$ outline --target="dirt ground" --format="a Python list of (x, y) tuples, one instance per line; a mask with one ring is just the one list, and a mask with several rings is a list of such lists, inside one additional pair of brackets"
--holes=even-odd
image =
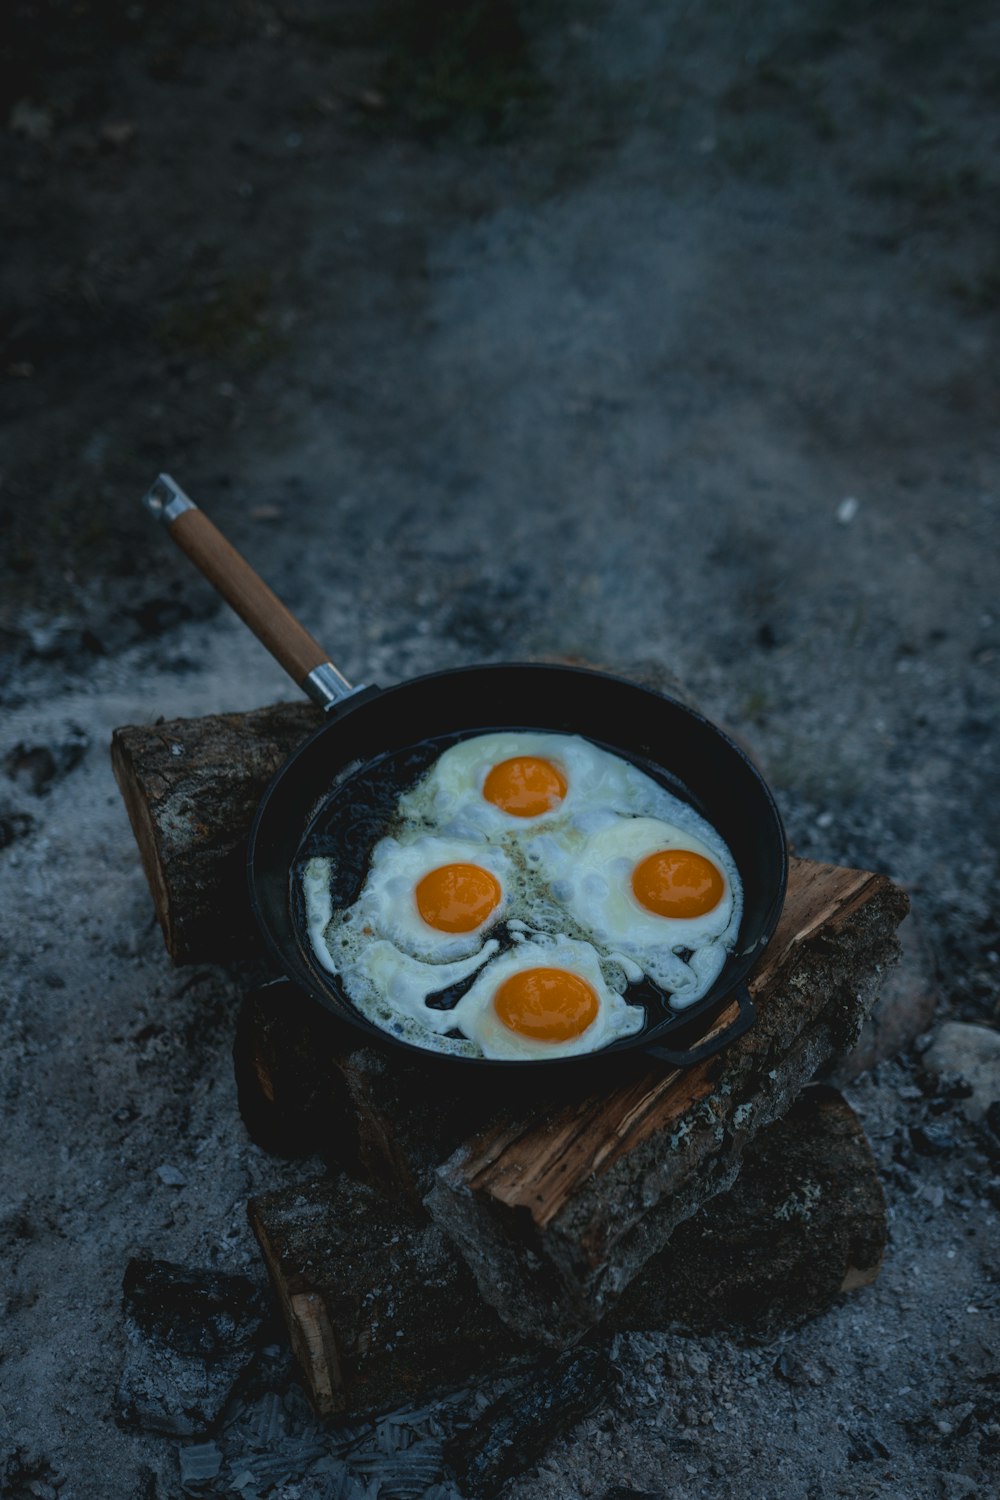
[[(170, 546), (137, 503), (159, 469), (171, 471), (264, 573), (351, 678), (383, 683), (450, 664), (566, 653), (626, 671), (664, 664), (760, 754), (799, 853), (888, 872), (911, 892), (909, 983), (914, 1021), (898, 1053), (850, 1085), (884, 1172), (892, 1239), (881, 1280), (814, 1323), (762, 1346), (662, 1334), (620, 1342), (621, 1395), (510, 1489), (512, 1500), (600, 1499), (616, 1483), (682, 1500), (964, 1497), (1000, 1484), (1000, 1365), (996, 1356), (998, 1137), (929, 1073), (912, 1035), (947, 1019), (998, 1027), (998, 509), (1000, 505), (1000, 15), (984, 0), (759, 6), (482, 0), (384, 3), (9, 0), (0, 45), (3, 258), (0, 267), (0, 857), (5, 1143), (0, 1219), (5, 1271), (0, 1385), (3, 1494), (79, 1500), (162, 1500), (181, 1493), (176, 1442), (118, 1428), (111, 1407), (123, 1355), (121, 1272), (135, 1254), (262, 1275), (244, 1214), (247, 1195), (306, 1174), (251, 1147), (237, 1114), (228, 1049), (241, 976), (217, 969), (173, 970), (164, 955), (106, 751), (115, 724), (254, 705), (290, 694), (280, 671)], [(273, 1496), (312, 1496), (290, 1478)]]

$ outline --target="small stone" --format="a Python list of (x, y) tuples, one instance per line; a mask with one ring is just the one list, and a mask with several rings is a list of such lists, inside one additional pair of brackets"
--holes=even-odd
[(187, 1185), (187, 1178), (181, 1170), (169, 1164), (164, 1163), (157, 1168), (157, 1175), (162, 1183), (167, 1186), (180, 1188)]
[(837, 522), (842, 525), (847, 525), (851, 523), (858, 513), (860, 507), (859, 502), (855, 497), (847, 497), (839, 503), (836, 512)]
[(967, 1117), (976, 1121), (984, 1120), (991, 1104), (1000, 1099), (1000, 1033), (979, 1025), (960, 1022), (946, 1022), (923, 1058), (926, 1069), (939, 1074), (960, 1074), (972, 1091), (960, 1104)]
[(823, 1374), (815, 1363), (802, 1357), (795, 1353), (787, 1350), (782, 1352), (773, 1367), (775, 1374), (792, 1386), (816, 1386), (823, 1383)]
[(915, 1125), (910, 1129), (910, 1138), (915, 1149), (918, 1153), (925, 1156), (942, 1154), (954, 1149), (956, 1143), (954, 1137), (941, 1125), (930, 1124), (925, 1126)]

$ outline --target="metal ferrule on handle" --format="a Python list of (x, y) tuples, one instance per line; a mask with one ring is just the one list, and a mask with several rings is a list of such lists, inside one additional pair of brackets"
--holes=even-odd
[(322, 708), (329, 709), (361, 689), (351, 685), (328, 658), (326, 653), (253, 569), (169, 475), (161, 474), (142, 501), (151, 514), (165, 525), (174, 541), (251, 629), (294, 681)]

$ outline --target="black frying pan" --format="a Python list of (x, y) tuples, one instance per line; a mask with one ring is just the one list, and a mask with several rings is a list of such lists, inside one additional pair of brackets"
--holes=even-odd
[[(746, 1030), (754, 1019), (746, 979), (775, 929), (785, 895), (787, 859), (783, 827), (772, 796), (762, 777), (740, 748), (708, 720), (672, 698), (607, 674), (564, 666), (540, 664), (487, 665), (433, 673), (387, 689), (353, 688), (259, 577), (167, 475), (160, 476), (144, 503), (300, 686), (327, 711), (327, 720), (281, 767), (261, 800), (248, 848), (251, 904), (266, 941), (288, 977), (323, 1006), (382, 1044), (447, 1068), (565, 1070), (604, 1064), (614, 1054), (639, 1052), (681, 1068), (711, 1055)], [(332, 824), (354, 817), (359, 795), (411, 766), (411, 778), (449, 742), (503, 727), (579, 734), (626, 758), (688, 802), (712, 824), (732, 851), (744, 888), (744, 908), (737, 945), (716, 982), (702, 999), (678, 1013), (666, 1011), (645, 1030), (596, 1053), (539, 1061), (499, 1061), (430, 1052), (395, 1037), (361, 1016), (333, 977), (317, 963), (305, 932), (296, 872), (311, 847), (319, 847)], [(722, 1030), (712, 1023), (735, 1001), (739, 1014)]]

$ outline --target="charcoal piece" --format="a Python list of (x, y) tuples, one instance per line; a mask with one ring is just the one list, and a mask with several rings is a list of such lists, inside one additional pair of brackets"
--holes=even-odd
[(43, 1496), (48, 1489), (54, 1496), (56, 1492), (54, 1482), (58, 1478), (47, 1460), (37, 1456), (20, 1446), (12, 1446), (0, 1451), (0, 1495), (6, 1500), (19, 1500), (23, 1497)]
[(507, 1481), (531, 1468), (553, 1442), (599, 1405), (610, 1399), (617, 1379), (606, 1346), (597, 1344), (563, 1354), (522, 1379), (481, 1413), (474, 1423), (445, 1444), (445, 1458), (454, 1472), (461, 1490), (482, 1500), (496, 1495)]
[(193, 1270), (165, 1262), (134, 1260), (129, 1263), (123, 1281), (124, 1322), (128, 1352), (115, 1397), (116, 1416), (122, 1424), (182, 1437), (203, 1436), (214, 1428), (234, 1388), (255, 1359), (268, 1306), (265, 1292), (248, 1278), (206, 1270)]
[(362, 1477), (370, 1483), (376, 1480), (391, 1495), (422, 1497), (429, 1486), (441, 1479), (444, 1466), (441, 1445), (433, 1440), (422, 1440), (395, 1451), (385, 1452), (377, 1451), (351, 1455), (350, 1466), (355, 1475)]
[(910, 1140), (918, 1154), (926, 1156), (944, 1154), (954, 1149), (956, 1145), (955, 1137), (942, 1125), (929, 1124), (925, 1126), (915, 1125), (910, 1128)]
[(193, 1484), (202, 1484), (214, 1478), (218, 1475), (222, 1462), (222, 1452), (215, 1443), (189, 1444), (180, 1449), (179, 1457), (181, 1482), (186, 1485)]

